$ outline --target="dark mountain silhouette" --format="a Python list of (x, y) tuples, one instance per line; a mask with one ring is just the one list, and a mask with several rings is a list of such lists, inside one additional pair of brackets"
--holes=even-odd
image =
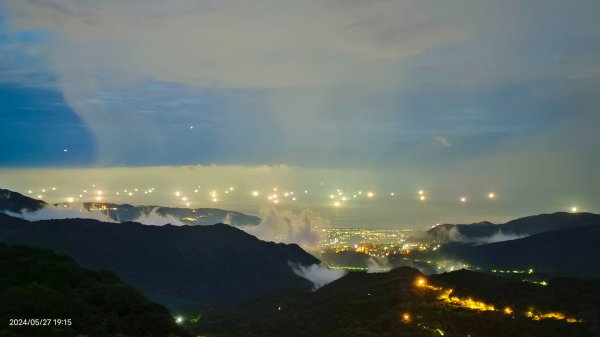
[(588, 225), (600, 224), (600, 215), (591, 213), (575, 213), (557, 212), (550, 214), (544, 214), (525, 217), (513, 220), (503, 224), (495, 224), (488, 222), (483, 222), (471, 224), (445, 224), (437, 226), (427, 231), (430, 237), (444, 242), (451, 241), (485, 242), (489, 238), (495, 235), (514, 236), (514, 238), (527, 236), (539, 233)]
[(97, 270), (111, 270), (126, 282), (136, 286), (152, 299), (176, 309), (187, 308), (198, 308), (208, 305), (227, 303), (259, 296), (294, 291), (308, 292), (313, 286), (309, 281), (294, 274), (288, 263), (311, 265), (319, 261), (296, 245), (277, 244), (262, 241), (236, 228), (221, 224), (206, 226), (148, 226), (130, 222), (122, 223), (107, 223), (86, 219), (49, 220), (30, 222), (0, 214), (0, 242), (44, 247), (69, 256), (85, 267)]
[[(525, 282), (461, 270), (452, 273), (429, 276), (428, 284), (443, 288), (439, 290), (416, 286), (416, 280), (426, 277), (414, 268), (402, 267), (386, 273), (367, 274), (358, 272), (352, 273), (307, 295), (292, 297), (273, 302), (260, 302), (245, 308), (238, 307), (207, 312), (202, 322), (193, 328), (199, 334), (222, 336), (286, 336), (290, 337), (337, 336), (481, 336), (598, 336), (600, 311), (597, 302), (600, 298), (600, 283), (572, 280), (556, 280), (544, 287)], [(454, 289), (453, 295), (464, 299), (471, 298), (495, 306), (496, 311), (478, 311), (443, 302), (438, 295), (446, 289)], [(583, 321), (579, 323), (569, 323), (564, 320), (548, 319), (534, 320), (525, 316), (528, 311), (539, 313), (558, 312)], [(509, 315), (503, 311), (507, 307), (512, 311)]]
[(584, 226), (536, 234), (525, 238), (476, 246), (455, 243), (442, 246), (438, 251), (438, 255), (446, 258), (460, 260), (479, 267), (505, 269), (527, 269), (532, 268), (536, 271), (545, 273), (585, 277), (600, 277), (600, 262), (598, 250), (598, 238), (600, 238), (600, 224), (596, 225)]
[[(124, 284), (111, 272), (97, 272), (85, 269), (66, 256), (60, 256), (48, 250), (22, 246), (8, 246), (0, 242), (0, 320), (4, 323), (0, 324), (0, 336), (36, 337), (41, 336), (57, 337), (72, 336), (178, 336), (188, 336), (187, 332), (178, 327), (165, 307), (148, 301), (140, 292), (130, 286)], [(10, 319), (44, 319), (45, 325), (10, 325)], [(57, 324), (53, 319), (58, 319), (61, 324)]]
[(0, 212), (7, 211), (16, 213), (20, 213), (22, 210), (29, 211), (33, 211), (38, 210), (48, 205), (43, 201), (30, 198), (19, 193), (4, 189), (0, 189)]

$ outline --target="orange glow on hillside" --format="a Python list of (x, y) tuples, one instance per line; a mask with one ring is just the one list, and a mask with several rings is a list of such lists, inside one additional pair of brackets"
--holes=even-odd
[[(502, 310), (498, 309), (492, 304), (479, 301), (469, 297), (463, 298), (453, 295), (453, 289), (445, 289), (428, 284), (426, 277), (419, 277), (414, 281), (415, 287), (429, 289), (433, 291), (439, 292), (437, 299), (449, 305), (479, 311), (503, 312), (505, 314), (509, 315), (513, 314), (513, 309), (510, 307), (506, 307)], [(524, 316), (536, 321), (548, 319), (564, 320), (569, 323), (579, 323), (583, 321), (572, 317), (568, 317), (564, 313), (556, 312), (541, 313), (530, 310), (522, 314), (525, 315)]]

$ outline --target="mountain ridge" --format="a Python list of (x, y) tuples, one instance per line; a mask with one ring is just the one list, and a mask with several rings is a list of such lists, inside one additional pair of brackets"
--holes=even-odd
[(475, 242), (498, 235), (512, 235), (516, 237), (523, 237), (539, 233), (581, 226), (583, 225), (600, 223), (600, 215), (598, 214), (583, 212), (574, 213), (562, 212), (554, 212), (528, 216), (514, 219), (502, 224), (497, 224), (486, 221), (470, 224), (443, 224), (430, 229), (426, 232), (430, 237), (443, 242), (450, 241), (471, 241)]
[(152, 299), (173, 308), (185, 308), (233, 302), (266, 294), (285, 292), (309, 292), (312, 288), (312, 283), (294, 273), (288, 263), (306, 266), (319, 263), (318, 259), (307, 253), (298, 246), (265, 242), (232, 226), (222, 224), (206, 226), (149, 226), (133, 222), (109, 223), (87, 219), (42, 220), (32, 222), (0, 214), (0, 241), (12, 244), (29, 245), (51, 249), (59, 253), (68, 255), (85, 267), (97, 270), (112, 270), (122, 279), (140, 289)]
[[(576, 280), (551, 282), (548, 287), (465, 270), (428, 276), (411, 267), (400, 267), (385, 273), (353, 272), (307, 295), (286, 298), (278, 301), (257, 303), (253, 306), (244, 308), (229, 308), (207, 312), (203, 323), (191, 330), (197, 333), (225, 337), (241, 336), (252, 337), (273, 337), (278, 336), (301, 337), (323, 336), (342, 337), (408, 336), (422, 337), (439, 336), (576, 336), (585, 337), (595, 335), (599, 331), (600, 323), (597, 318), (600, 313), (596, 304), (600, 297), (600, 283), (581, 282)], [(527, 316), (528, 312), (542, 313), (553, 312), (559, 317), (577, 317), (582, 322), (570, 323), (564, 319), (533, 319)], [(440, 295), (454, 288), (454, 302), (446, 301)], [(478, 310), (464, 303), (474, 303), (495, 309)]]
[[(54, 337), (87, 335), (92, 336), (145, 336), (152, 335), (158, 337), (190, 336), (177, 325), (166, 308), (158, 304), (149, 302), (139, 291), (119, 280), (113, 273), (92, 271), (83, 268), (69, 257), (55, 254), (49, 250), (23, 246), (10, 246), (0, 242), (0, 302), (3, 306), (0, 310), (0, 319), (7, 323), (12, 319), (23, 319), (46, 320), (47, 325), (28, 324), (24, 325), (3, 324), (0, 328), (0, 335), (30, 337), (45, 336)], [(61, 324), (56, 324), (53, 320), (58, 320)]]
[(489, 269), (493, 268), (502, 269), (534, 269), (540, 272), (563, 275), (570, 275), (584, 277), (600, 278), (600, 261), (597, 257), (597, 240), (600, 236), (600, 223), (593, 225), (587, 225), (539, 233), (523, 238), (475, 246), (462, 244), (451, 244), (443, 245), (437, 252), (447, 258), (460, 260), (478, 266), (483, 266)]

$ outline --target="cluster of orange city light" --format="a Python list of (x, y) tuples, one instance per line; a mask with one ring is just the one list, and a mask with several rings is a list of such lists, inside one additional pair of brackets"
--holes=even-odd
[(536, 313), (531, 310), (530, 310), (525, 313), (525, 316), (537, 321), (544, 319), (548, 319), (565, 320), (569, 323), (578, 323), (583, 321), (572, 317), (567, 317), (562, 313), (557, 312), (541, 313)]
[[(439, 293), (438, 299), (447, 304), (478, 311), (493, 311), (495, 312), (500, 311), (507, 315), (513, 315), (513, 309), (509, 307), (499, 310), (493, 305), (480, 301), (478, 301), (471, 298), (462, 298), (458, 296), (452, 295), (454, 289), (445, 289), (428, 284), (427, 280), (423, 277), (418, 277), (415, 282), (415, 285), (420, 288), (429, 289)], [(575, 318), (568, 317), (564, 314), (559, 312), (535, 313), (531, 310), (524, 313), (524, 316), (537, 321), (544, 319), (549, 319), (564, 320), (569, 323), (577, 323), (583, 321)]]

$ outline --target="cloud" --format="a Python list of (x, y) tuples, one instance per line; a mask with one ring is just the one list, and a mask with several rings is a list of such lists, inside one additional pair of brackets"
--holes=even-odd
[[(465, 38), (469, 34), (463, 23), (450, 20), (415, 1), (372, 1), (368, 3), (340, 1), (324, 2), (312, 0), (302, 2), (265, 0), (250, 3), (239, 0), (213, 2), (185, 0), (175, 1), (107, 1), (92, 4), (74, 0), (24, 1), (8, 1), (7, 7), (11, 14), (11, 23), (15, 29), (24, 30), (38, 29), (50, 31), (58, 35), (58, 45), (52, 49), (58, 69), (65, 75), (81, 66), (91, 69), (104, 69), (111, 72), (120, 69), (127, 70), (124, 75), (141, 78), (149, 77), (160, 81), (196, 85), (276, 88), (294, 86), (330, 84), (371, 77), (382, 64), (397, 64), (399, 58), (416, 54), (431, 47)], [(75, 49), (85, 44), (87, 50)], [(72, 57), (75, 50), (79, 57)]]
[[(259, 139), (262, 132), (246, 132), (239, 117), (249, 114), (255, 122), (283, 136), (279, 146), (300, 148), (293, 149), (296, 154), (311, 144), (297, 144), (298, 136), (293, 130), (313, 127), (314, 117), (321, 121), (335, 114), (339, 104), (335, 98), (339, 86), (351, 85), (353, 93), (372, 92), (391, 86), (407, 60), (425, 50), (469, 37), (473, 30), (462, 20), (453, 20), (437, 11), (431, 11), (419, 1), (409, 0), (394, 2), (380, 0), (367, 2), (321, 1), (262, 0), (250, 3), (242, 0), (212, 1), (121, 1), (113, 0), (91, 3), (74, 0), (10, 0), (5, 5), (10, 19), (8, 23), (13, 31), (45, 31), (48, 37), (38, 56), (51, 66), (51, 73), (69, 105), (93, 131), (97, 142), (98, 163), (104, 165), (118, 164), (138, 157), (140, 152), (148, 153), (146, 160), (163, 157), (179, 146), (173, 142), (175, 132), (170, 132), (159, 116), (185, 112), (192, 116), (220, 117), (224, 125), (207, 124), (213, 130), (236, 128), (236, 132), (220, 133), (219, 147), (224, 151), (238, 143), (240, 139), (227, 140), (232, 134)], [(179, 85), (188, 96), (207, 96), (206, 90), (216, 90), (224, 99), (226, 107), (196, 106), (187, 111), (179, 106), (138, 108), (140, 102), (151, 100), (153, 93), (143, 89), (139, 97), (133, 97), (132, 89), (143, 87), (148, 82)], [(117, 92), (127, 98), (117, 104), (98, 99), (97, 92)], [(216, 148), (210, 141), (218, 137), (209, 135), (201, 141), (206, 148)], [(141, 116), (140, 111), (160, 111), (154, 116)], [(228, 108), (238, 117), (227, 120)], [(271, 145), (268, 138), (256, 150)], [(332, 145), (342, 142), (335, 133)], [(122, 139), (135, 139), (131, 146)], [(296, 115), (298, 109), (304, 107), (300, 116)], [(191, 117), (196, 124), (202, 119)]]
[(169, 224), (177, 226), (181, 226), (185, 224), (177, 218), (171, 215), (162, 215), (157, 212), (159, 207), (155, 207), (148, 213), (143, 213), (137, 218), (133, 221), (147, 225), (160, 226), (164, 225)]
[[(59, 219), (69, 219), (74, 218), (89, 219), (93, 219), (105, 222), (120, 222), (113, 219), (101, 210), (86, 210), (82, 204), (72, 203), (64, 203), (57, 206), (53, 205), (48, 205), (43, 208), (36, 211), (26, 211), (19, 213), (4, 211), (8, 215), (31, 221)], [(186, 225), (175, 217), (170, 215), (162, 215), (157, 213), (158, 207), (152, 209), (149, 213), (143, 213), (133, 221), (147, 225), (160, 226), (168, 224), (179, 226)]]
[(503, 233), (501, 229), (491, 235), (483, 237), (467, 237), (462, 234), (456, 227), (451, 227), (445, 235), (448, 241), (453, 242), (458, 242), (478, 244), (485, 244), (498, 242), (518, 239), (528, 236), (526, 235), (519, 235), (511, 233)]
[(506, 234), (501, 231), (498, 232), (490, 236), (477, 241), (477, 243), (483, 244), (499, 242), (504, 241), (520, 239), (521, 238), (526, 237), (526, 235), (508, 234)]
[(230, 212), (228, 212), (222, 221), (223, 224), (232, 225), (232, 213)]
[(371, 256), (370, 255), (367, 261), (367, 272), (370, 273), (377, 273), (386, 272), (390, 270), (392, 268), (387, 257), (376, 258)]
[(266, 241), (270, 241), (288, 243), (295, 243), (308, 250), (318, 248), (318, 244), (320, 239), (320, 233), (314, 228), (318, 227), (321, 228), (330, 226), (329, 221), (319, 216), (306, 208), (298, 213), (286, 209), (282, 209), (272, 206), (263, 206), (260, 210), (259, 215), (261, 222), (256, 226), (241, 228), (246, 232)]
[(82, 205), (72, 204), (68, 207), (48, 205), (36, 211), (27, 211), (19, 213), (5, 212), (8, 215), (21, 218), (30, 221), (57, 219), (70, 219), (74, 218), (89, 219), (93, 219), (105, 222), (117, 222), (102, 212), (94, 211), (88, 211), (84, 209)]
[[(163, 1), (109, 0), (89, 3), (75, 0), (11, 0), (3, 2), (9, 32), (42, 31), (46, 37), (42, 43), (21, 43), (44, 67), (34, 67), (45, 75), (23, 74), (33, 67), (9, 63), (0, 69), (15, 69), (2, 77), (12, 82), (51, 78), (70, 106), (95, 133), (99, 165), (154, 165), (167, 163), (286, 163), (315, 165), (378, 164), (392, 161), (418, 165), (454, 161), (489, 153), (513, 137), (527, 142), (531, 130), (541, 130), (562, 120), (568, 107), (585, 105), (586, 110), (593, 111), (589, 97), (574, 97), (581, 91), (573, 81), (598, 77), (594, 60), (598, 50), (596, 17), (597, 4), (577, 0), (548, 6), (548, 15), (530, 15), (539, 11), (535, 3), (507, 0), (500, 4), (462, 0), (451, 3), (411, 0), (389, 1), (298, 1), (286, 0)], [(444, 148), (453, 145), (452, 150), (440, 155), (431, 145), (431, 141)], [(195, 155), (186, 150), (192, 144), (200, 149)], [(574, 42), (587, 48), (572, 48)], [(162, 86), (176, 90), (154, 90)], [(198, 132), (189, 132), (192, 124)]]
[(318, 264), (314, 264), (309, 266), (299, 266), (291, 265), (293, 272), (297, 275), (309, 280), (314, 284), (314, 290), (315, 290), (342, 277), (346, 275), (346, 271), (342, 270), (334, 270)]
[(436, 136), (435, 139), (436, 144), (442, 147), (450, 147), (451, 145), (447, 138), (440, 136)]

